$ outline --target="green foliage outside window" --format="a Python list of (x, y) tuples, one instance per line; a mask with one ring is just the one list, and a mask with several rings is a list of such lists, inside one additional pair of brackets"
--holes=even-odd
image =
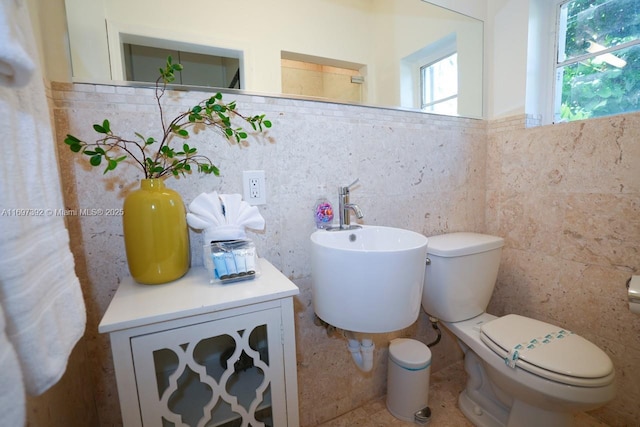
[[(562, 74), (562, 97), (559, 114), (562, 120), (576, 120), (640, 110), (640, 0), (572, 0), (566, 4), (566, 40), (559, 40), (558, 58), (559, 70)], [(599, 49), (620, 48), (607, 55), (592, 55)]]

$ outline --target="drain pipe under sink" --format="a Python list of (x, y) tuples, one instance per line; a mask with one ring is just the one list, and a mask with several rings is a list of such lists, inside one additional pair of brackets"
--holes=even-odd
[(358, 368), (363, 372), (370, 372), (373, 367), (373, 355), (375, 346), (371, 338), (363, 338), (362, 340), (358, 340), (353, 332), (349, 331), (345, 331), (345, 336), (348, 340), (348, 348), (352, 355), (354, 361)]

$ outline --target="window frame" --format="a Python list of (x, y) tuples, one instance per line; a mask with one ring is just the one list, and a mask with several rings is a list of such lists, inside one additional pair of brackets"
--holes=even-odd
[(558, 103), (562, 103), (562, 80), (558, 68), (558, 55), (560, 39), (560, 15), (562, 6), (573, 0), (555, 0), (553, 6), (553, 12), (552, 17), (554, 25), (553, 40), (553, 49), (551, 55), (551, 61), (552, 89), (551, 94), (552, 94), (549, 105), (549, 111), (552, 123), (558, 123), (562, 120), (556, 114)]
[[(561, 118), (560, 108), (562, 101), (562, 92), (563, 80), (560, 69), (583, 61), (631, 47), (640, 45), (640, 39), (627, 42), (599, 51), (593, 52), (588, 52), (584, 54), (575, 56), (571, 59), (560, 61), (559, 57), (560, 41), (561, 33), (566, 37), (566, 30), (561, 28), (561, 12), (564, 5), (576, 0), (554, 0), (553, 5), (553, 17), (554, 21), (553, 46), (551, 66), (552, 70), (552, 87), (549, 111), (553, 123), (561, 123), (566, 121)], [(624, 114), (633, 111), (623, 111), (618, 114)], [(595, 116), (586, 119), (602, 117), (603, 116)]]
[[(439, 99), (426, 102), (425, 97), (425, 90), (426, 82), (424, 70), (455, 55), (459, 55), (457, 49), (455, 49), (443, 54), (436, 59), (419, 66), (420, 100), (420, 109), (427, 112), (427, 108), (455, 99), (459, 99), (459, 88), (457, 84), (455, 94)], [(456, 75), (458, 75), (457, 69), (458, 67), (458, 62), (456, 57)], [(430, 113), (438, 114), (438, 111), (429, 110)], [(433, 83), (432, 77), (429, 82)], [(433, 95), (433, 90), (430, 91)], [(457, 113), (457, 106), (456, 111)]]
[(426, 64), (432, 63), (440, 58), (458, 52), (457, 33), (451, 33), (417, 50), (402, 58), (400, 62), (400, 105), (404, 108), (410, 108), (420, 110), (422, 97), (421, 93), (421, 75), (420, 68)]

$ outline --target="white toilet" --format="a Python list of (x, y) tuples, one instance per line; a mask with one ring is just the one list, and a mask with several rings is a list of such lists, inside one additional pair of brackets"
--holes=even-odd
[(587, 340), (560, 327), (518, 315), (509, 315), (499, 318), (485, 312), (496, 282), (503, 243), (501, 238), (482, 234), (462, 232), (429, 237), (427, 250), (429, 261), (426, 268), (422, 305), (428, 314), (439, 319), (457, 338), (465, 354), (465, 369), (468, 375), (467, 384), (458, 401), (461, 410), (476, 426), (547, 427), (572, 425), (572, 413), (600, 407), (614, 398), (614, 369), (610, 358), (599, 348)]

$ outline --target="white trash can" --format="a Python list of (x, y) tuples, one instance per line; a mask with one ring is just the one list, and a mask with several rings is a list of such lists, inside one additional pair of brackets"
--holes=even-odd
[(431, 358), (431, 351), (425, 344), (416, 340), (404, 338), (398, 338), (390, 342), (389, 351), (386, 405), (390, 413), (397, 418), (406, 421), (422, 424), (428, 423), (430, 415), (428, 408), (428, 395)]

